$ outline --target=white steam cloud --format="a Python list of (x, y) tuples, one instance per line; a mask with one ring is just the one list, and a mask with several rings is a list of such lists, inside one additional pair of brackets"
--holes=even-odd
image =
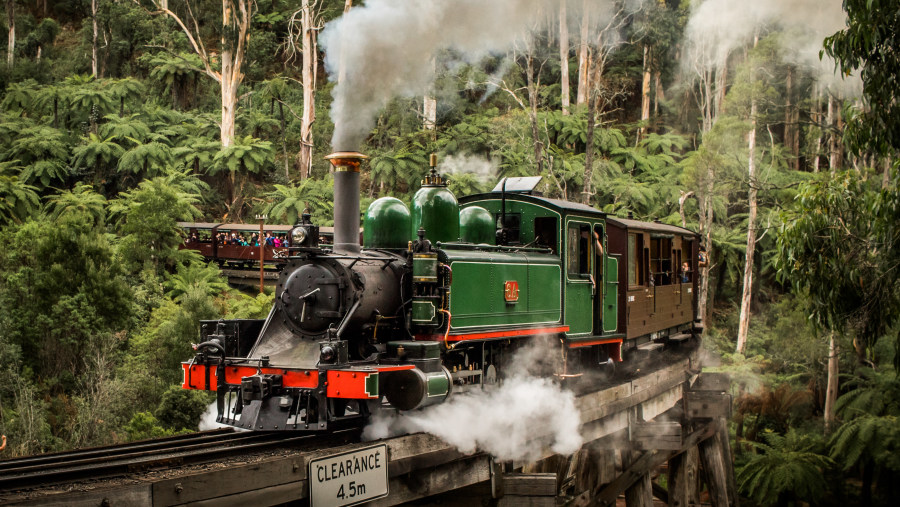
[[(331, 80), (337, 81), (330, 117), (336, 126), (331, 146), (338, 151), (357, 149), (373, 126), (378, 113), (394, 96), (413, 97), (422, 95), (434, 80), (434, 70), (430, 60), (440, 51), (447, 49), (463, 63), (475, 63), (487, 55), (508, 52), (548, 21), (554, 23), (561, 0), (368, 0), (364, 6), (357, 7), (325, 26), (319, 40), (326, 53), (325, 64)], [(604, 16), (612, 15), (611, 0), (591, 0), (588, 4), (594, 29), (605, 23)], [(629, 0), (626, 4), (632, 13), (640, 4), (641, 0)], [(583, 4), (575, 1), (571, 8), (572, 18), (577, 18), (577, 8)]]
[(531, 376), (554, 366), (554, 360), (558, 355), (542, 341), (517, 353), (508, 369), (520, 373), (493, 389), (477, 389), (453, 396), (445, 403), (416, 411), (374, 417), (363, 433), (363, 439), (376, 439), (416, 432), (426, 432), (437, 436), (466, 454), (479, 450), (489, 453), (501, 460), (520, 460), (533, 461), (541, 458), (546, 447), (555, 453), (572, 454), (580, 448), (583, 442), (580, 433), (580, 414), (575, 405), (575, 396), (571, 391), (565, 390), (549, 378)]
[(489, 159), (480, 156), (461, 154), (446, 156), (438, 165), (437, 170), (443, 174), (455, 175), (468, 173), (475, 175), (480, 181), (487, 181), (495, 179), (499, 169), (499, 161), (495, 159)]
[(707, 0), (693, 8), (685, 33), (687, 50), (683, 61), (686, 67), (709, 69), (721, 66), (731, 52), (752, 43), (755, 34), (763, 34), (766, 29), (775, 28), (781, 32), (780, 40), (784, 59), (814, 74), (820, 83), (847, 96), (857, 95), (861, 89), (860, 80), (856, 77), (841, 78), (835, 71), (834, 61), (825, 54), (820, 61), (819, 54), (823, 47), (823, 39), (846, 27), (846, 17), (841, 0), (755, 0), (747, 3), (731, 0)]

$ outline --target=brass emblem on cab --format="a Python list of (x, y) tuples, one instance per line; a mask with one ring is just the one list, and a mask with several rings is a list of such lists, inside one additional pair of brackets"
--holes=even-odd
[(509, 303), (513, 303), (518, 301), (519, 295), (519, 286), (517, 281), (505, 281), (504, 292), (505, 301)]

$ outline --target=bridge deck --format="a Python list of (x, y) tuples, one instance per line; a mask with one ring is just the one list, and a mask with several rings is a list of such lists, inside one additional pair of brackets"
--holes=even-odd
[[(309, 451), (297, 450), (271, 453), (243, 459), (131, 474), (121, 478), (85, 481), (22, 491), (6, 491), (0, 494), (0, 503), (15, 505), (130, 505), (160, 506), (165, 505), (269, 505), (306, 499), (309, 493), (307, 471), (310, 460), (372, 445), (366, 442)], [(585, 442), (607, 439), (628, 445), (630, 427), (637, 421), (649, 421), (672, 409), (679, 410), (685, 393), (697, 378), (701, 366), (695, 351), (688, 357), (654, 371), (636, 376), (632, 380), (577, 396), (576, 403), (581, 416), (582, 434)], [(371, 505), (395, 505), (488, 481), (494, 484), (502, 477), (500, 465), (485, 453), (465, 455), (435, 436), (427, 434), (412, 434), (384, 440), (389, 450), (388, 474), (390, 495)], [(695, 425), (692, 430), (685, 431), (689, 439), (709, 438), (710, 428)], [(525, 463), (515, 463), (505, 469), (517, 468)], [(544, 458), (554, 454), (547, 448)]]

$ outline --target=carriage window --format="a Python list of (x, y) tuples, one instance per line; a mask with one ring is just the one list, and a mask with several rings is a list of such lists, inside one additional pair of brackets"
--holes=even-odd
[(655, 285), (667, 285), (672, 283), (672, 238), (660, 237), (651, 238), (650, 245), (650, 269), (654, 279)]
[(627, 254), (628, 264), (628, 284), (631, 286), (638, 284), (638, 263), (636, 242), (636, 238), (635, 234), (628, 234), (628, 250)]
[(590, 226), (586, 225), (569, 225), (567, 232), (567, 272), (571, 275), (588, 276), (591, 272), (591, 243)]

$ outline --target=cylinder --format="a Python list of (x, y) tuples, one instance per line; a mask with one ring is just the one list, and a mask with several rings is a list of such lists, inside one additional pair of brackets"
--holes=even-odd
[(452, 388), (452, 377), (446, 368), (440, 367), (439, 371), (425, 372), (417, 368), (391, 372), (385, 376), (382, 388), (386, 398), (391, 405), (399, 410), (406, 411), (412, 410), (443, 402), (450, 396)]
[(369, 157), (357, 152), (336, 152), (324, 158), (330, 161), (334, 168), (334, 252), (356, 253), (360, 251), (359, 236), (360, 222), (359, 175), (361, 162)]

